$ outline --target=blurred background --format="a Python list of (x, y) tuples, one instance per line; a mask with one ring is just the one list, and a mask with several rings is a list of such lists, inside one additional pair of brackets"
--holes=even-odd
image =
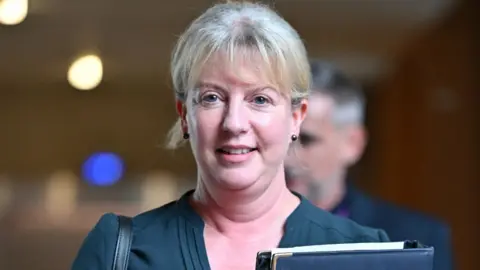
[[(0, 0), (0, 269), (68, 269), (85, 235), (103, 213), (113, 212), (131, 215), (153, 208), (176, 198), (195, 185), (194, 162), (188, 147), (173, 152), (163, 149), (165, 134), (176, 118), (168, 70), (170, 53), (176, 38), (192, 19), (214, 2), (204, 0), (144, 1), (102, 0)], [(480, 18), (480, 2), (475, 0), (276, 0), (274, 6), (301, 34), (312, 57), (332, 61), (365, 86), (368, 99), (367, 123), (370, 139), (366, 155), (354, 171), (358, 183), (365, 191), (401, 205), (420, 210), (447, 221), (452, 229), (457, 270), (478, 270), (479, 213), (478, 182), (480, 175), (480, 90)]]

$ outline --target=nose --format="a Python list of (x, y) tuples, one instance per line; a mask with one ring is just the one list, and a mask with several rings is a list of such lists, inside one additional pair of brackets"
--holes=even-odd
[(243, 103), (243, 100), (237, 100), (232, 98), (226, 107), (226, 109), (223, 121), (223, 130), (230, 133), (234, 135), (238, 135), (247, 132), (249, 127), (249, 116), (248, 112)]

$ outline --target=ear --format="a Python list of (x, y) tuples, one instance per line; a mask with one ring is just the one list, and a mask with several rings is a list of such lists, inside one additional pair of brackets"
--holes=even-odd
[(365, 148), (367, 144), (367, 139), (368, 135), (366, 130), (363, 126), (359, 125), (354, 125), (356, 126), (347, 127), (345, 131), (344, 138), (344, 145), (345, 149), (344, 150), (346, 161), (349, 165), (352, 165), (358, 162), (358, 161), (363, 155)]
[(176, 109), (180, 119), (181, 123), (182, 132), (187, 133), (188, 131), (188, 127), (186, 118), (186, 114), (187, 112), (185, 104), (182, 101), (178, 100), (176, 102)]
[(292, 110), (293, 123), (292, 130), (293, 134), (298, 135), (299, 134), (301, 125), (305, 118), (307, 113), (308, 103), (307, 99), (303, 99), (300, 104), (296, 105)]

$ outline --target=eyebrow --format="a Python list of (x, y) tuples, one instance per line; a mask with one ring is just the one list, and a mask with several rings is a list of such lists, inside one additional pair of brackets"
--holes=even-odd
[[(267, 84), (259, 86), (251, 84), (245, 88), (250, 92), (258, 92), (266, 90), (271, 90), (277, 93), (281, 92), (273, 86), (275, 85)], [(225, 91), (227, 87), (220, 86), (219, 84), (211, 82), (198, 82), (195, 88), (199, 89), (204, 88), (213, 88), (213, 89)]]

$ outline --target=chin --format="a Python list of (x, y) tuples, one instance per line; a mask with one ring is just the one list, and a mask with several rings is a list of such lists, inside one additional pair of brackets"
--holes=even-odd
[(221, 188), (228, 190), (236, 191), (245, 190), (253, 187), (259, 181), (260, 175), (256, 173), (251, 169), (243, 168), (229, 169), (223, 168), (219, 169), (215, 175), (216, 181)]
[(239, 191), (251, 189), (257, 186), (263, 186), (263, 185), (256, 183), (262, 179), (261, 175), (264, 173), (265, 168), (257, 155), (253, 155), (245, 161), (239, 162), (227, 162), (215, 155), (208, 156), (205, 160), (206, 162), (201, 165), (207, 170), (203, 170), (209, 179), (203, 179), (210, 182), (209, 185), (213, 185), (220, 189), (232, 191)]

